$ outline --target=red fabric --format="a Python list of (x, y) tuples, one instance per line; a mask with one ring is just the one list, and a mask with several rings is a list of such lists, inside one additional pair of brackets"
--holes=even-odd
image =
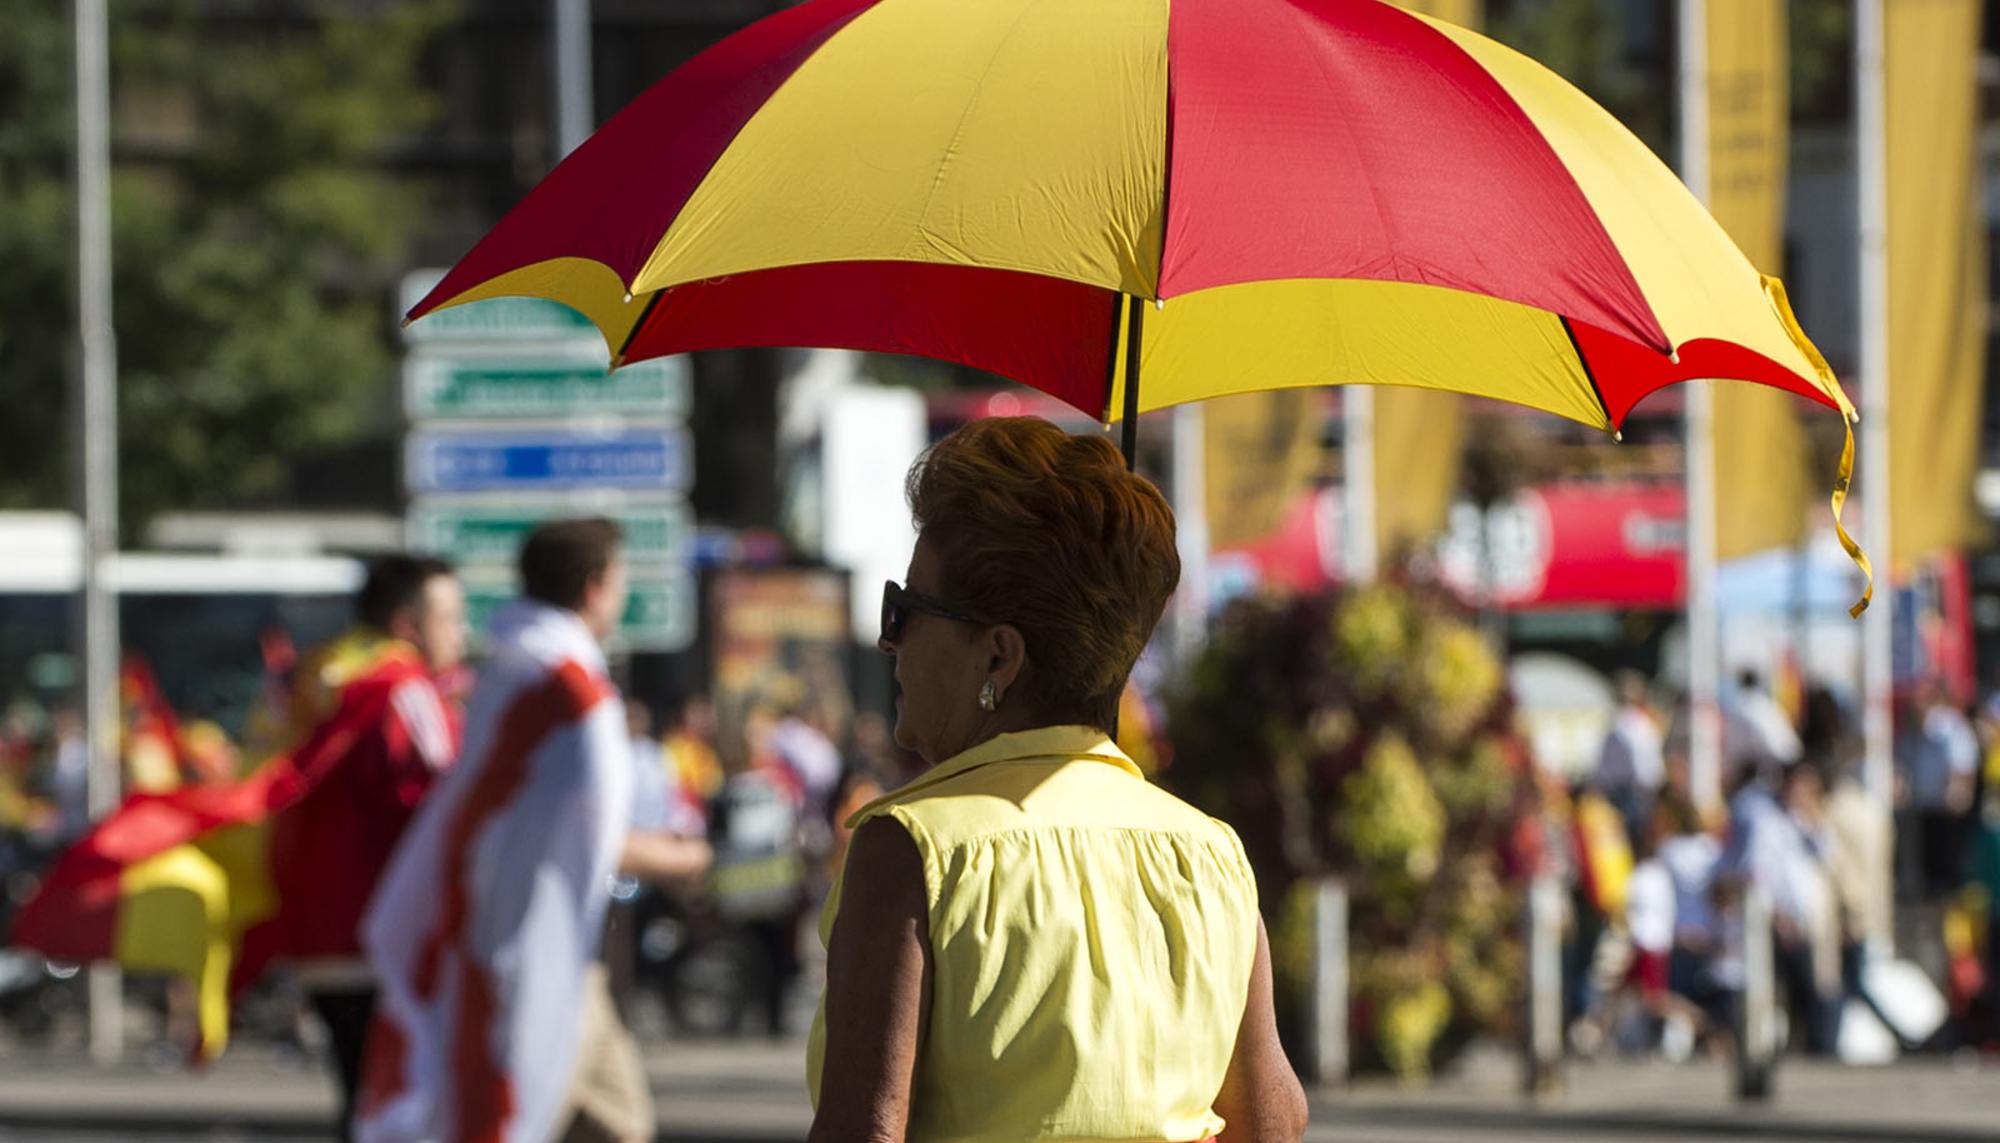
[(520, 268), (559, 257), (579, 257), (603, 263), (630, 284), (699, 183), (755, 111), (820, 45), (876, 0), (809, 0), (758, 22), (721, 41), (655, 84), (566, 158), (408, 313), (411, 319), (488, 280)]
[(1664, 996), (1668, 987), (1668, 954), (1664, 952), (1640, 950), (1635, 950), (1633, 962), (1629, 971), (1628, 979), (1639, 988), (1644, 995), (1650, 998)]
[(1612, 424), (1619, 427), (1636, 404), (1648, 395), (1673, 383), (1698, 379), (1728, 379), (1758, 382), (1797, 394), (1837, 410), (1837, 404), (1804, 379), (1761, 354), (1729, 342), (1700, 338), (1680, 346), (1677, 363), (1670, 357), (1581, 321), (1570, 321), (1569, 326), (1575, 345), (1598, 389)]
[(269, 848), (273, 879), (280, 894), (279, 913), (246, 933), (232, 974), (235, 987), (250, 983), (274, 955), (346, 955), (357, 951), (353, 930), (384, 862), (429, 780), (428, 768), (413, 754), (407, 733), (388, 705), (396, 684), (426, 677), (414, 656), (398, 653), (344, 689), (336, 712), (290, 754), (273, 758), (242, 782), (132, 795), (57, 858), (34, 896), (22, 906), (8, 935), (10, 942), (63, 959), (92, 960), (113, 957), (123, 870), (223, 827), (275, 819)]
[[(420, 751), (391, 698), (401, 686), (435, 687), (423, 666), (412, 657), (395, 656), (343, 688), (334, 714), (313, 732), (312, 742), (338, 736), (350, 744), (342, 751), (303, 749), (298, 756), (307, 763), (289, 777), (297, 792), (285, 799), (271, 826), (270, 859), (281, 906), (274, 933), (264, 934), (272, 952), (296, 957), (359, 956), (358, 928), (370, 897), (396, 845), (438, 773)], [(457, 727), (447, 719), (453, 738), (451, 753), (455, 758)], [(449, 709), (432, 691), (441, 713)]]
[(1594, 323), (1644, 345), (1668, 349), (1667, 337), (1612, 241), (1568, 171), (1512, 97), (1449, 38), (1407, 13), (1377, 0), (1174, 0), (1169, 33), (1169, 182), (1161, 293), (1168, 297), (1235, 282), (1294, 278), (1371, 279), (1443, 286), (1501, 298)]
[(1031, 385), (1097, 418), (1105, 413), (1117, 296), (1105, 290), (1056, 279), (1010, 271), (902, 262), (849, 262), (779, 268), (686, 285), (665, 291), (628, 348), (628, 360), (696, 350), (777, 345), (810, 346), (915, 354), (972, 366)]

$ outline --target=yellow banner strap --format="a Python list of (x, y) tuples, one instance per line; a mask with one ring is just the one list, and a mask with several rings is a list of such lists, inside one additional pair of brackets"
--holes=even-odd
[(1870, 560), (1857, 542), (1846, 529), (1842, 521), (1842, 512), (1849, 490), (1853, 468), (1855, 449), (1853, 417), (1843, 417), (1846, 436), (1835, 484), (1831, 497), (1831, 504), (1836, 531), (1842, 547), (1864, 574), (1866, 584), (1860, 600), (1850, 608), (1850, 616), (1858, 619), (1871, 603), (1874, 584), (1874, 576)]

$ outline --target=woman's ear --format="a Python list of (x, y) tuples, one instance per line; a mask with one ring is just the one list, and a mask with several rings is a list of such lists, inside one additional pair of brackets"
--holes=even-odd
[(1003, 698), (1024, 671), (1027, 660), (1025, 639), (1019, 629), (1011, 625), (1000, 625), (990, 629), (988, 638), (990, 659), (987, 669), (987, 676)]

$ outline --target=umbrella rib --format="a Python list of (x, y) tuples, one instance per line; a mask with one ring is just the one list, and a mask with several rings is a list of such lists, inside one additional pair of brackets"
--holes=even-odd
[(649, 294), (638, 318), (623, 338), (612, 360), (612, 368), (615, 369), (625, 364), (625, 357), (636, 338), (667, 291), (666, 287)]
[(1613, 420), (1604, 394), (1587, 357), (1584, 352), (1572, 328), (1570, 319), (1557, 314), (1558, 319), (1604, 417), (1614, 436), (1618, 436), (1618, 426)]

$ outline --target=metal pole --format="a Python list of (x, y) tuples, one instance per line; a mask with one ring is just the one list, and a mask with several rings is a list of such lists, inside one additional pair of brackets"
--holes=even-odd
[(594, 129), (591, 8), (590, 0), (553, 0), (551, 15), (554, 89), (555, 158), (559, 162), (585, 140)]
[(1374, 432), (1374, 391), (1368, 384), (1354, 384), (1341, 387), (1343, 436), (1343, 564), (1347, 583), (1358, 585), (1374, 581), (1378, 563), (1376, 536)]
[(1173, 484), (1181, 574), (1175, 601), (1174, 645), (1177, 665), (1186, 666), (1198, 653), (1206, 633), (1209, 598), (1207, 571), (1210, 535), (1206, 512), (1205, 417), (1201, 403), (1189, 403), (1175, 408), (1173, 426)]
[(1737, 1096), (1745, 1100), (1764, 1100), (1770, 1096), (1777, 1051), (1777, 997), (1771, 902), (1763, 889), (1753, 884), (1746, 887), (1741, 906), (1743, 921), (1742, 947), (1744, 987), (1740, 998), (1742, 1039), (1738, 1053)]
[[(116, 601), (103, 576), (116, 547), (118, 531), (116, 370), (111, 309), (112, 262), (111, 253), (108, 35), (105, 0), (76, 0), (75, 13), (77, 151), (76, 160), (78, 229), (77, 320), (80, 352), (75, 424), (83, 530), (74, 642), (82, 651), (83, 710), (89, 753), (87, 804), (93, 819), (116, 807), (120, 794), (117, 673), (120, 644)], [(97, 966), (89, 976), (90, 1054), (100, 1063), (114, 1063), (122, 1051), (122, 1004), (119, 974), (114, 966)]]
[(1863, 519), (1882, 573), (1880, 587), (1863, 619), (1864, 775), (1868, 790), (1886, 807), (1891, 805), (1893, 776), (1892, 747), (1893, 640), (1895, 595), (1892, 529), (1889, 384), (1890, 376), (1884, 17), (1883, 0), (1856, 0), (1856, 89), (1858, 148), (1860, 276), (1861, 440)]
[[(1710, 811), (1722, 804), (1719, 702), (1721, 659), (1719, 617), (1716, 596), (1716, 520), (1712, 381), (1696, 379), (1684, 387), (1687, 614), (1688, 631), (1689, 791), (1697, 806)], [(1695, 195), (1705, 203), (1710, 191), (1706, 0), (1681, 0), (1679, 25), (1681, 66), (1679, 75), (1683, 179)]]
[(1313, 1030), (1312, 1081), (1321, 1087), (1344, 1083), (1350, 1069), (1349, 1031), (1348, 898), (1343, 883), (1329, 877), (1318, 883), (1315, 895), (1311, 1026)]
[(1528, 975), (1526, 1002), (1526, 1037), (1523, 1079), (1525, 1091), (1531, 1096), (1549, 1093), (1557, 1086), (1563, 1043), (1563, 1010), (1561, 956), (1563, 909), (1563, 891), (1554, 876), (1540, 875), (1529, 884), (1523, 922)]

